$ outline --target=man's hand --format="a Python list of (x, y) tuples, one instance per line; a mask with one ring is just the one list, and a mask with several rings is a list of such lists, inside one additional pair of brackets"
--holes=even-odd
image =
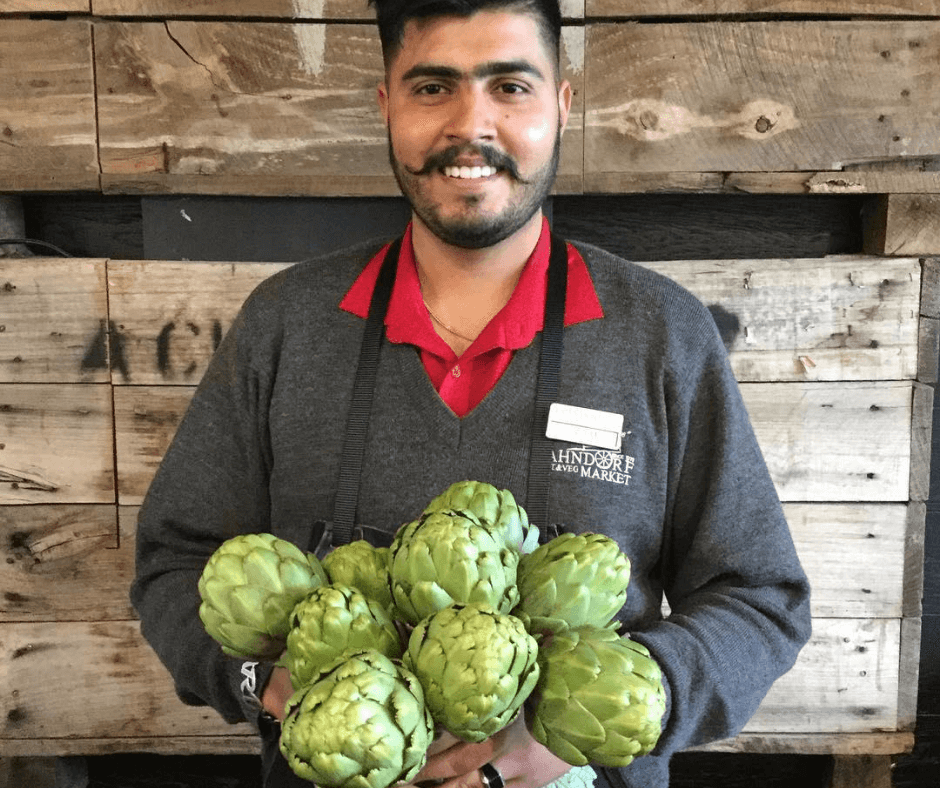
[(261, 695), (261, 700), (264, 710), (276, 717), (279, 721), (283, 721), (285, 717), (285, 707), (288, 700), (294, 691), (291, 683), (289, 671), (283, 667), (275, 667)]
[(482, 788), (482, 781), (478, 770), (485, 762), (496, 766), (508, 788), (540, 788), (554, 781), (567, 772), (572, 767), (554, 755), (546, 748), (533, 739), (525, 725), (524, 714), (520, 713), (514, 722), (487, 740), (476, 744), (464, 742), (446, 733), (432, 744), (427, 763), (411, 782), (419, 785), (426, 781), (439, 782), (442, 788)]

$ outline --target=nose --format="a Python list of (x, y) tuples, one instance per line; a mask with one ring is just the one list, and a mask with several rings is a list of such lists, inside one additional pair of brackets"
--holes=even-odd
[(493, 103), (485, 91), (475, 86), (466, 86), (456, 92), (451, 103), (451, 111), (445, 132), (449, 140), (455, 143), (492, 140), (495, 136), (495, 120)]

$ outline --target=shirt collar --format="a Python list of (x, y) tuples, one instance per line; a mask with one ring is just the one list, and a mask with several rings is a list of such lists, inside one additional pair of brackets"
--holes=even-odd
[[(467, 352), (475, 356), (494, 349), (515, 350), (528, 346), (543, 327), (551, 237), (548, 220), (543, 218), (542, 230), (535, 248), (526, 263), (516, 287), (507, 304), (490, 321)], [(402, 239), (398, 269), (385, 320), (387, 338), (390, 342), (412, 344), (443, 357), (453, 356), (452, 351), (434, 330), (422, 298), (413, 249), (410, 223)], [(571, 244), (567, 244), (569, 266), (565, 318), (565, 326), (603, 317), (603, 312), (584, 260)], [(376, 254), (353, 284), (340, 304), (341, 309), (363, 318), (367, 316), (373, 290), (388, 246)]]

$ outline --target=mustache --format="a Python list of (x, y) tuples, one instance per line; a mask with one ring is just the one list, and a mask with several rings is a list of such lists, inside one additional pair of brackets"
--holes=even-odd
[(508, 155), (488, 145), (452, 146), (435, 153), (429, 155), (420, 169), (416, 170), (406, 167), (412, 175), (419, 176), (427, 175), (448, 166), (455, 166), (459, 157), (471, 155), (482, 159), (486, 165), (505, 171), (515, 180), (526, 183), (521, 177), (515, 161)]

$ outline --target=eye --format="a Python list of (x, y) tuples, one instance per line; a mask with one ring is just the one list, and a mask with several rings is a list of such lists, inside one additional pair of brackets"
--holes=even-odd
[(442, 94), (446, 91), (445, 86), (439, 83), (424, 83), (426, 84), (417, 85), (413, 91), (416, 95), (423, 96), (437, 96)]
[(497, 87), (497, 90), (502, 94), (509, 96), (521, 96), (530, 92), (528, 86), (522, 83), (514, 81), (501, 82)]

